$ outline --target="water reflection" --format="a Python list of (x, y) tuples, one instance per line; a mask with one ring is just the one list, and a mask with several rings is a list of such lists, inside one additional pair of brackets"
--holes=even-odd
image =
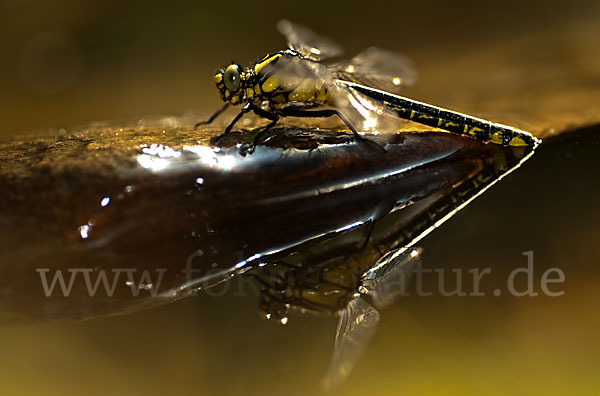
[[(333, 358), (325, 380), (327, 386), (338, 384), (349, 374), (375, 332), (379, 319), (378, 309), (383, 308), (405, 293), (416, 263), (420, 260), (421, 250), (412, 248), (420, 240), (525, 161), (534, 151), (501, 149), (483, 161), (478, 171), (468, 174), (455, 174), (451, 186), (434, 190), (419, 199), (404, 202), (400, 201), (376, 223), (372, 221), (359, 229), (333, 237), (282, 260), (272, 266), (261, 268), (253, 275), (263, 287), (260, 306), (265, 318), (286, 323), (289, 311), (337, 316), (338, 321)], [(450, 162), (445, 165), (451, 167), (458, 164)]]
[[(385, 155), (371, 147), (354, 143), (348, 136), (317, 130), (282, 129), (252, 155), (239, 155), (235, 133), (228, 147), (217, 148), (200, 144), (176, 144), (165, 142), (161, 131), (141, 137), (137, 131), (120, 128), (116, 134), (133, 145), (117, 162), (110, 151), (103, 156), (94, 151), (92, 162), (80, 164), (90, 147), (105, 149), (116, 132), (109, 128), (100, 128), (81, 136), (72, 135), (38, 141), (34, 147), (57, 161), (52, 167), (31, 167), (3, 174), (4, 192), (15, 191), (3, 199), (1, 237), (16, 248), (2, 253), (2, 309), (25, 320), (78, 319), (132, 312), (179, 299), (261, 266), (264, 273), (280, 266), (266, 265), (291, 259), (285, 279), (295, 278), (298, 285), (314, 268), (350, 260), (357, 262), (340, 298), (327, 306), (331, 312), (338, 312), (359, 289), (358, 281), (368, 281), (367, 269), (378, 263), (370, 274), (377, 274), (383, 263), (395, 260), (408, 248), (531, 154), (521, 149), (497, 147), (445, 133), (409, 132), (389, 138)], [(32, 150), (29, 144), (17, 143), (4, 147), (6, 163), (18, 169), (15, 159)], [(314, 287), (298, 301), (285, 301), (286, 310), (305, 303), (307, 294), (319, 301), (319, 289)], [(270, 283), (277, 276), (273, 275), (263, 283), (275, 288), (284, 286)], [(173, 142), (187, 130), (172, 130)], [(380, 257), (385, 251), (397, 254)]]

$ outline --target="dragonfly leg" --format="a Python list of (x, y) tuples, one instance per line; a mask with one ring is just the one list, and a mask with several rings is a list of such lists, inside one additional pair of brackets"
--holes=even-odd
[(272, 121), (276, 121), (280, 118), (279, 117), (278, 115), (272, 112), (267, 111), (259, 107), (255, 106), (253, 106), (252, 111), (253, 109), (254, 113), (261, 117), (268, 119)]
[(253, 142), (253, 146), (256, 146), (267, 133), (275, 126), (279, 119), (278, 115), (274, 113), (271, 113), (259, 108), (254, 109), (255, 114), (268, 119), (272, 121), (261, 131), (254, 137)]
[(385, 152), (386, 152), (383, 146), (376, 142), (364, 137), (358, 133), (354, 127), (349, 121), (344, 118), (344, 116), (334, 109), (312, 110), (305, 110), (294, 108), (289, 107), (281, 110), (281, 114), (285, 116), (302, 117), (324, 118), (334, 116), (336, 116), (341, 119), (352, 132), (356, 141), (374, 144), (376, 145)]
[(271, 122), (255, 135), (251, 144), (243, 146), (240, 150), (240, 153), (244, 154), (247, 153), (253, 153), (255, 148), (258, 144), (271, 129), (275, 126), (279, 119), (279, 115), (269, 112), (258, 107), (254, 106), (253, 109), (254, 113), (261, 117), (271, 120)]
[[(285, 107), (280, 110), (280, 113), (285, 116), (299, 117), (322, 118), (331, 117), (336, 115), (346, 123), (346, 122), (342, 117), (337, 111), (333, 109), (311, 110), (306, 110), (301, 108), (293, 107)], [(352, 126), (348, 125), (351, 130), (355, 133), (357, 133)]]
[(361, 250), (367, 247), (368, 244), (371, 239), (372, 234), (376, 224), (376, 220), (372, 219), (367, 226), (368, 227), (365, 234), (364, 238), (361, 244), (360, 249)]
[(216, 137), (214, 141), (217, 142), (225, 136), (229, 134), (231, 131), (233, 127), (243, 116), (245, 114), (251, 110), (252, 109), (252, 105), (251, 103), (247, 103), (242, 109), (240, 112), (232, 121), (226, 128), (224, 132), (220, 135)]
[(194, 129), (201, 125), (204, 125), (212, 123), (219, 115), (229, 107), (230, 103), (226, 102), (223, 106), (212, 115), (210, 117), (208, 120), (204, 121), (197, 122), (194, 126)]

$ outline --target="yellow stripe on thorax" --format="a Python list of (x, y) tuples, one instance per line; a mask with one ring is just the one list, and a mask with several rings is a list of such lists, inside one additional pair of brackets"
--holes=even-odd
[(281, 54), (275, 54), (275, 55), (268, 57), (263, 61), (255, 65), (255, 74), (257, 74), (258, 75), (262, 68), (263, 68), (270, 63), (277, 59), (281, 57)]

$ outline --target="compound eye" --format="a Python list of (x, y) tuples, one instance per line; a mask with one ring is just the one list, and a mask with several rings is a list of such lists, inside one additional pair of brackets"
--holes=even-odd
[(225, 86), (228, 90), (232, 92), (236, 92), (240, 87), (241, 81), (240, 69), (237, 65), (233, 64), (227, 67), (224, 74), (224, 80)]

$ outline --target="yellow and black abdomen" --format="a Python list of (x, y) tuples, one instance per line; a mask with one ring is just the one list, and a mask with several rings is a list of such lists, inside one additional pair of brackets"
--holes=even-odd
[(394, 111), (398, 117), (426, 125), (443, 129), (449, 132), (472, 137), (481, 141), (510, 146), (521, 146), (536, 147), (541, 141), (529, 133), (506, 125), (495, 123), (471, 116), (431, 105), (351, 82), (339, 80), (337, 81), (342, 84), (354, 89), (368, 97), (384, 104)]
[(275, 107), (294, 102), (298, 102), (319, 105), (327, 104), (328, 100), (327, 81), (319, 75), (319, 71), (324, 66), (307, 59), (292, 51), (284, 51), (268, 55), (254, 67), (255, 78), (254, 91), (259, 99), (268, 101)]

